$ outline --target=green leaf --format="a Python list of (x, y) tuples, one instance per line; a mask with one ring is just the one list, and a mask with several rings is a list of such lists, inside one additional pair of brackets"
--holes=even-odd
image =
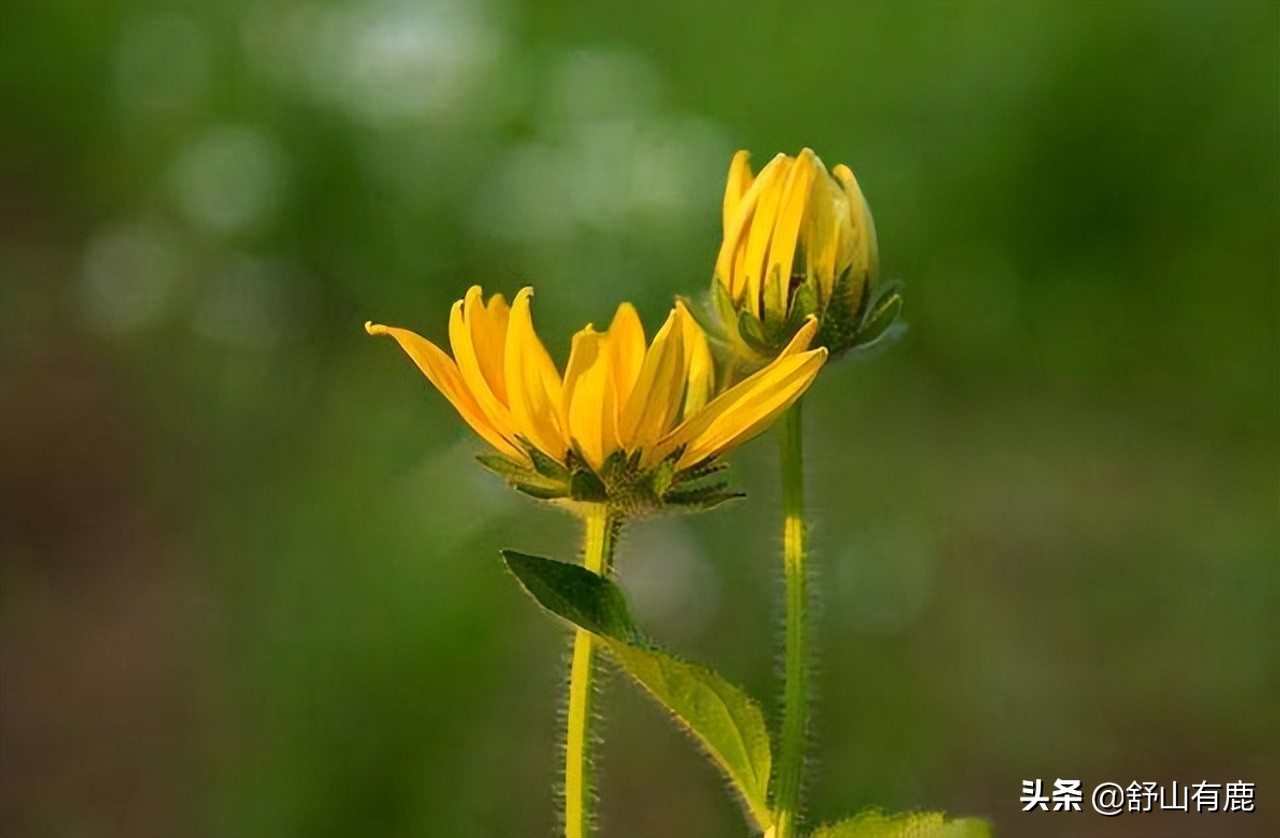
[(606, 638), (610, 651), (625, 671), (642, 685), (675, 716), (678, 722), (696, 737), (709, 756), (729, 778), (760, 828), (765, 829), (773, 823), (767, 800), (771, 763), (769, 735), (759, 705), (745, 693), (709, 668), (681, 660), (657, 649)]
[(600, 637), (620, 666), (674, 714), (677, 720), (692, 733), (734, 785), (762, 830), (772, 824), (767, 798), (771, 764), (770, 740), (761, 709), (750, 697), (709, 668), (684, 661), (646, 643), (633, 624), (621, 590), (610, 581), (582, 567), (507, 550), (502, 552), (505, 562), (529, 594), (546, 610)]
[(970, 818), (949, 821), (942, 813), (927, 813), (921, 812), (885, 815), (878, 810), (867, 810), (849, 819), (821, 827), (810, 838), (991, 838), (990, 826), (985, 820)]
[(622, 592), (615, 584), (580, 566), (503, 549), (502, 555), (507, 565), (527, 592), (544, 608), (553, 614), (593, 633), (607, 637), (629, 640), (637, 637), (637, 632), (629, 614)]

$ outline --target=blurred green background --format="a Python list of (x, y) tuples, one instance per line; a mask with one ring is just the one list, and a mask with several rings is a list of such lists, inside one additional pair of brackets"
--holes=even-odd
[[(908, 337), (877, 360), (829, 368), (806, 403), (822, 655), (809, 810), (819, 822), (870, 804), (989, 815), (1002, 835), (1273, 835), (1280, 780), (1280, 7), (1272, 2), (1196, 3), (55, 3), (0, 4), (1, 629), (0, 832), (7, 836), (533, 836), (553, 833), (565, 631), (536, 610), (500, 566), (500, 546), (567, 558), (577, 549), (575, 521), (511, 493), (470, 461), (481, 446), (391, 344), (363, 336), (367, 317), (444, 337), (448, 306), (473, 282), (504, 293), (537, 283), (536, 322), (561, 360), (572, 330), (632, 298), (653, 330), (675, 296), (704, 290), (716, 252), (722, 182), (732, 151), (749, 147), (758, 163), (806, 145), (855, 169), (877, 218), (885, 274), (906, 280)], [(777, 693), (776, 440), (765, 436), (733, 458), (747, 501), (706, 515), (635, 523), (623, 537), (619, 573), (641, 619), (659, 639), (768, 699)], [(743, 836), (743, 822), (715, 772), (653, 704), (616, 676), (605, 689), (602, 836)], [(1255, 781), (1254, 815), (1020, 814), (1022, 779)]]

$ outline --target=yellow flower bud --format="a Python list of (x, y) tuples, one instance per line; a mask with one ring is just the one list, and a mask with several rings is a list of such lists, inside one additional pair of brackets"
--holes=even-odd
[(825, 345), (834, 354), (871, 343), (887, 332), (902, 304), (897, 288), (878, 289), (878, 251), (873, 218), (852, 170), (840, 163), (830, 173), (812, 150), (805, 148), (794, 158), (780, 153), (754, 176), (751, 171), (747, 151), (738, 151), (730, 165), (723, 205), (724, 237), (716, 263), (713, 290), (716, 314), (730, 343), (743, 358), (756, 364), (775, 355), (811, 314), (822, 323), (814, 345)]

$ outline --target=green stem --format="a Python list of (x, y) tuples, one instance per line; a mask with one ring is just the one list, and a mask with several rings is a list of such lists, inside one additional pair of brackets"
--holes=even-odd
[[(595, 650), (592, 635), (579, 628), (574, 637), (569, 686), (565, 751), (564, 798), (565, 838), (586, 838), (591, 830), (593, 787), (590, 762), (592, 705)], [(604, 505), (590, 505), (585, 513), (584, 566), (598, 575), (607, 576), (611, 570), (615, 545), (621, 521)]]
[(783, 555), (785, 580), (785, 673), (784, 704), (779, 762), (774, 799), (777, 838), (795, 838), (799, 830), (802, 777), (808, 720), (808, 675), (806, 610), (807, 602), (804, 537), (803, 457), (801, 401), (797, 401), (784, 418), (781, 443), (782, 496), (784, 519)]

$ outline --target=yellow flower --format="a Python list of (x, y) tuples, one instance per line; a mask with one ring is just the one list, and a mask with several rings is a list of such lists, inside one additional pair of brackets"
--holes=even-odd
[(821, 324), (817, 343), (836, 353), (868, 343), (884, 334), (902, 305), (896, 287), (877, 296), (878, 253), (874, 221), (852, 170), (840, 163), (830, 173), (812, 150), (805, 148), (795, 159), (780, 153), (753, 177), (747, 151), (738, 151), (731, 163), (723, 203), (724, 239), (716, 262), (714, 288), (717, 315), (731, 343), (740, 354), (757, 361), (772, 357), (812, 314), (819, 317)]
[(481, 289), (473, 286), (452, 309), (448, 331), (453, 357), (413, 331), (368, 323), (369, 334), (392, 336), (473, 430), (499, 453), (480, 460), (519, 488), (539, 497), (614, 503), (632, 512), (669, 503), (705, 506), (729, 496), (723, 486), (694, 483), (716, 470), (715, 458), (764, 430), (808, 388), (826, 359), (826, 349), (806, 350), (819, 325), (812, 319), (801, 327), (772, 363), (722, 392), (717, 391), (715, 369), (705, 334), (680, 302), (648, 345), (636, 310), (628, 303), (621, 304), (607, 330), (598, 333), (590, 324), (575, 335), (563, 376), (534, 330), (531, 314), (532, 288), (523, 288), (509, 307), (500, 293), (484, 302)]

